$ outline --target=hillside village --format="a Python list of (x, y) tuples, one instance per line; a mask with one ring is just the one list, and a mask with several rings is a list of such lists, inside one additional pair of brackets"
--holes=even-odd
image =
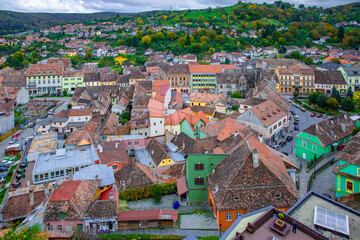
[[(107, 43), (119, 41), (120, 35), (136, 37), (144, 26), (140, 21), (121, 24), (103, 21), (90, 26), (80, 23), (53, 26), (37, 31), (22, 32), (0, 38), (0, 46), (20, 48), (14, 54), (1, 56), (0, 84), (0, 139), (1, 143), (0, 184), (0, 236), (5, 238), (24, 233), (49, 239), (125, 239), (125, 234), (163, 235), (164, 239), (220, 239), (224, 240), (265, 239), (360, 239), (360, 165), (358, 149), (360, 142), (360, 77), (360, 50), (332, 46), (325, 37), (312, 41), (315, 46), (251, 46), (243, 50), (208, 52), (209, 54), (189, 52), (185, 54), (148, 48), (142, 52), (144, 45), (137, 48), (123, 42), (115, 46)], [(152, 24), (149, 17), (149, 28), (154, 32), (166, 31), (166, 37), (171, 38), (172, 33), (201, 31), (201, 26), (191, 27)], [(265, 29), (240, 33), (242, 38), (258, 38)], [(221, 35), (237, 38), (238, 33), (224, 28)], [(338, 28), (349, 25), (358, 29), (359, 23), (354, 22), (338, 24)], [(207, 31), (218, 29), (204, 21)], [(280, 25), (276, 31), (287, 31), (287, 27)], [(54, 52), (54, 46), (62, 47)], [(309, 65), (305, 59), (312, 59)], [(58, 39), (51, 37), (61, 35)]]

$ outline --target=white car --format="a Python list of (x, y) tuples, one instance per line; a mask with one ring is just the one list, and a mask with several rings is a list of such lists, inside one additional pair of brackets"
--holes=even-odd
[(18, 138), (15, 138), (11, 139), (12, 140), (8, 143), (11, 144), (12, 144), (18, 141)]
[(41, 121), (41, 119), (37, 119), (36, 123), (40, 123)]

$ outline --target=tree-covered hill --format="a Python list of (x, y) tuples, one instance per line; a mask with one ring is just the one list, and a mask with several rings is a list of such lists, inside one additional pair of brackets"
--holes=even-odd
[(24, 31), (26, 30), (43, 28), (53, 24), (68, 23), (75, 22), (79, 22), (100, 19), (105, 19), (114, 17), (125, 14), (110, 12), (106, 12), (86, 14), (70, 13), (24, 13), (9, 11), (4, 11), (0, 10), (0, 30), (1, 32), (18, 30), (16, 31)]

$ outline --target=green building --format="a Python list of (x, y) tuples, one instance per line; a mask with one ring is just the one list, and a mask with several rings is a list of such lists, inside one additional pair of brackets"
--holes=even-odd
[(193, 139), (200, 138), (199, 134), (200, 134), (198, 129), (202, 127), (207, 125), (210, 121), (209, 121), (206, 116), (202, 111), (201, 113), (190, 115), (185, 116), (184, 120), (180, 123), (180, 131), (186, 134)]
[(84, 75), (82, 72), (76, 71), (65, 71), (63, 75), (62, 82), (62, 91), (66, 90), (68, 93), (73, 92), (74, 92), (77, 86), (82, 86), (84, 79)]
[(354, 92), (356, 91), (360, 91), (360, 67), (351, 66), (341, 66), (338, 70), (340, 71), (344, 78), (347, 84), (352, 90)]
[(222, 154), (205, 154), (201, 155), (188, 155), (186, 159), (186, 177), (188, 189), (188, 202), (204, 202), (208, 201), (208, 186), (207, 175), (212, 172), (216, 165), (224, 159), (228, 155)]
[(318, 123), (312, 125), (297, 135), (295, 140), (296, 154), (297, 157), (302, 158), (310, 162), (310, 161), (318, 158), (323, 155), (325, 155), (337, 149), (341, 145), (343, 145), (348, 142), (351, 136), (352, 132), (357, 126), (354, 121), (349, 118), (346, 114), (340, 114), (340, 115), (324, 120)]
[(358, 134), (351, 138), (347, 145), (343, 150), (342, 154), (338, 158), (338, 164), (333, 172), (336, 176), (335, 181), (335, 197), (338, 198), (348, 195), (352, 193), (356, 193), (360, 192), (360, 134), (359, 132)]

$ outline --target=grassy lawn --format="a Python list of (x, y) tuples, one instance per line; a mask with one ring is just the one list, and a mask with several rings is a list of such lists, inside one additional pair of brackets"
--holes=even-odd
[(1, 204), (5, 195), (7, 189), (5, 189), (1, 191), (0, 194), (0, 204)]
[(13, 166), (9, 169), (7, 176), (5, 180), (4, 185), (10, 182), (11, 179), (13, 175), (13, 170), (16, 169), (17, 165), (17, 164)]
[(219, 9), (212, 9), (210, 12), (206, 10), (198, 11), (193, 11), (187, 14), (186, 17), (190, 19), (197, 19), (200, 15), (204, 17), (206, 19), (207, 17), (211, 17), (216, 16), (216, 17), (218, 20), (221, 19), (222, 15), (224, 14), (226, 15), (226, 19), (227, 21), (227, 16), (230, 10), (231, 11), (234, 6), (224, 7), (224, 11), (220, 11)]

